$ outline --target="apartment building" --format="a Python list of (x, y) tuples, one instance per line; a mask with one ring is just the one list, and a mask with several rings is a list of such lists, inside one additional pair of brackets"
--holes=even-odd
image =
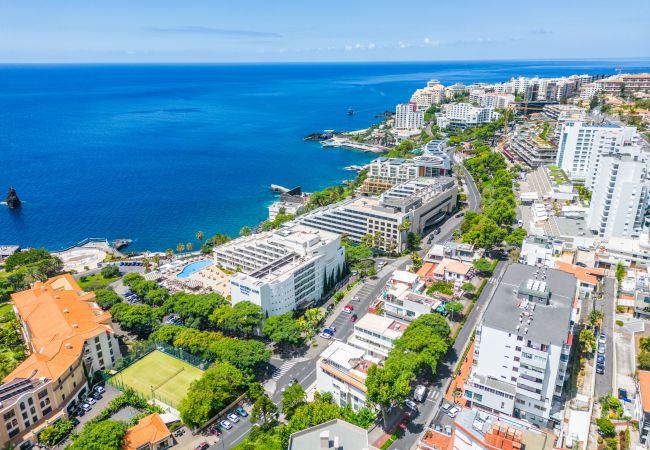
[(618, 94), (622, 92), (628, 93), (633, 92), (650, 92), (650, 73), (642, 73), (638, 74), (625, 74), (617, 75), (599, 80), (595, 82), (596, 86), (603, 92), (610, 94)]
[(556, 260), (561, 254), (563, 250), (563, 244), (561, 240), (557, 240), (547, 236), (530, 235), (523, 240), (521, 249), (519, 262), (531, 266), (545, 266), (553, 269)]
[(239, 238), (215, 248), (214, 252), (216, 264), (237, 272), (229, 279), (233, 304), (243, 301), (249, 301), (262, 307), (269, 316), (283, 314), (298, 308), (305, 308), (319, 299), (323, 294), (325, 278), (340, 276), (344, 262), (345, 254), (338, 234), (294, 224), (280, 229)]
[(395, 270), (379, 296), (379, 300), (383, 302), (383, 310), (386, 317), (392, 318), (408, 322), (410, 322), (424, 314), (428, 314), (436, 310), (443, 303), (439, 299), (426, 295), (425, 290), (425, 282), (416, 274), (404, 271)]
[(499, 118), (500, 114), (495, 112), (493, 108), (487, 108), (474, 106), (469, 103), (457, 103), (453, 104), (444, 104), (442, 113), (436, 114), (436, 123), (438, 127), (443, 128), (452, 127), (463, 128), (475, 126), (491, 122)]
[(367, 430), (347, 422), (341, 419), (334, 419), (294, 433), (289, 438), (288, 450), (315, 450), (319, 449), (352, 450), (380, 450), (370, 444), (369, 434)]
[(380, 238), (374, 245), (378, 248), (389, 251), (403, 251), (406, 247), (408, 232), (422, 233), (425, 227), (430, 226), (442, 220), (457, 207), (458, 190), (454, 179), (449, 177), (418, 178), (395, 186), (377, 197), (361, 197), (351, 198), (338, 203), (320, 208), (296, 218), (292, 223), (298, 223), (317, 229), (345, 235), (353, 242), (360, 242), (363, 236), (377, 234)]
[(483, 90), (474, 90), (470, 92), (470, 102), (475, 104), (481, 107), (497, 109), (498, 108), (505, 109), (511, 104), (515, 102), (515, 98), (513, 94), (491, 92), (487, 92)]
[(396, 108), (394, 128), (405, 130), (415, 130), (424, 127), (424, 111), (418, 109), (417, 104), (413, 102), (410, 102), (406, 104), (398, 104)]
[(561, 401), (571, 347), (574, 338), (571, 320), (573, 305), (576, 295), (576, 280), (573, 275), (561, 271), (518, 264), (510, 264), (497, 284), (483, 318), (476, 331), (473, 368), (465, 383), (464, 398), (473, 405), (492, 411), (512, 415), (540, 426), (549, 426), (559, 418), (555, 415), (562, 407)]
[(636, 133), (636, 128), (607, 123), (568, 122), (563, 124), (560, 137), (555, 165), (562, 169), (572, 181), (585, 181), (588, 185), (589, 177), (597, 167), (589, 164), (596, 164), (602, 154), (617, 153), (625, 143), (631, 143)]
[(31, 353), (18, 367), (3, 379), (0, 390), (0, 444), (29, 449), (36, 440), (36, 435), (51, 422), (71, 412), (87, 392), (88, 387), (87, 376), (99, 370), (112, 368), (120, 354), (119, 345), (110, 325), (111, 315), (100, 308), (95, 302), (95, 295), (83, 291), (68, 273), (42, 282), (38, 281), (29, 289), (12, 295), (12, 305), (20, 322), (24, 339)]
[(394, 341), (401, 337), (407, 325), (404, 323), (391, 318), (368, 313), (355, 323), (353, 333), (348, 340), (348, 344), (365, 352), (364, 357), (365, 359), (377, 362), (385, 360), (393, 346)]
[(435, 105), (443, 103), (445, 99), (445, 90), (443, 85), (438, 82), (438, 80), (430, 80), (425, 88), (417, 89), (411, 97), (411, 103), (415, 103), (418, 109), (424, 111), (433, 105)]
[(451, 175), (451, 162), (447, 154), (441, 148), (445, 143), (441, 141), (430, 141), (423, 149), (423, 154), (412, 159), (392, 158), (381, 157), (374, 160), (369, 164), (367, 177), (362, 187), (363, 193), (378, 194), (398, 184), (422, 177), (428, 178)]
[(350, 405), (353, 410), (357, 411), (366, 405), (367, 389), (365, 385), (368, 370), (373, 362), (365, 358), (365, 351), (348, 344), (336, 340), (321, 354), (316, 366), (316, 388), (318, 392), (332, 392), (334, 402), (338, 405), (343, 407)]
[(554, 163), (557, 157), (558, 146), (539, 135), (539, 130), (531, 130), (518, 127), (510, 137), (507, 144), (511, 154), (527, 165), (533, 168), (550, 165)]
[(482, 257), (484, 253), (483, 249), (477, 248), (474, 245), (466, 243), (458, 243), (454, 241), (448, 241), (443, 244), (434, 244), (430, 249), (425, 257), (425, 261), (438, 262), (445, 258), (457, 260), (469, 263), (472, 263)]
[(612, 153), (597, 157), (600, 161), (593, 161), (591, 166), (595, 172), (589, 173), (593, 181), (588, 185), (592, 190), (592, 196), (587, 215), (587, 226), (595, 234), (605, 239), (613, 237), (636, 237), (641, 234), (644, 224), (649, 201), (648, 191), (650, 184), (648, 177), (648, 166), (650, 154), (638, 146), (622, 146), (617, 153)]

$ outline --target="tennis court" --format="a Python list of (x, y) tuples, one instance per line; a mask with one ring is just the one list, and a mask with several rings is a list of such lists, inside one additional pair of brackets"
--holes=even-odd
[(174, 357), (160, 351), (155, 350), (131, 365), (113, 377), (110, 382), (118, 388), (130, 387), (148, 399), (153, 397), (176, 408), (179, 402), (184, 398), (191, 382), (201, 377), (204, 372), (199, 369)]

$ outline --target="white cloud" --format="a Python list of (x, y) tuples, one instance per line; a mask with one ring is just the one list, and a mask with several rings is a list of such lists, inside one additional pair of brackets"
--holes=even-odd
[(373, 49), (377, 46), (373, 43), (369, 43), (368, 45), (368, 49)]
[(423, 40), (423, 42), (425, 46), (429, 46), (436, 47), (440, 45), (440, 41), (436, 40), (432, 40), (431, 38), (427, 37), (426, 36)]

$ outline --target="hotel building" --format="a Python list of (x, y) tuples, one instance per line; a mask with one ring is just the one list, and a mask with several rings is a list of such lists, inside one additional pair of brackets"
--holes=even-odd
[(464, 398), (473, 405), (495, 412), (499, 412), (521, 418), (539, 426), (548, 426), (561, 420), (562, 397), (573, 336), (571, 318), (576, 292), (576, 278), (571, 274), (552, 269), (538, 268), (520, 264), (511, 264), (504, 273), (493, 292), (484, 316), (476, 331), (473, 366), (464, 387)]
[(413, 102), (406, 104), (399, 104), (396, 106), (396, 110), (394, 126), (395, 129), (414, 130), (424, 127), (424, 112), (418, 109), (417, 104)]
[(452, 127), (463, 128), (475, 126), (491, 122), (499, 118), (500, 114), (496, 113), (493, 108), (487, 108), (475, 106), (468, 103), (457, 103), (455, 104), (445, 104), (443, 107), (443, 112), (436, 114), (436, 123), (438, 127), (443, 128)]
[[(321, 230), (346, 235), (352, 242), (360, 242), (363, 235), (379, 233), (381, 242), (376, 242), (376, 247), (384, 250), (402, 252), (406, 247), (408, 232), (422, 233), (425, 228), (441, 221), (457, 207), (458, 190), (454, 179), (449, 177), (438, 178), (418, 178), (395, 186), (377, 197), (361, 197), (351, 198), (332, 205), (325, 206), (298, 217), (290, 223), (298, 223)], [(408, 230), (400, 225), (411, 223)]]
[(112, 368), (120, 353), (118, 342), (110, 325), (111, 315), (96, 304), (94, 293), (85, 293), (68, 273), (42, 282), (38, 281), (29, 289), (12, 295), (13, 308), (21, 324), (24, 339), (31, 354), (17, 368), (4, 378), (0, 390), (0, 445), (21, 448), (30, 448), (36, 441), (36, 435), (49, 424), (71, 412), (89, 390), (87, 376), (91, 376), (95, 371)]
[(294, 224), (280, 229), (239, 238), (215, 248), (214, 252), (216, 264), (237, 272), (230, 278), (232, 300), (233, 304), (243, 301), (249, 301), (262, 307), (269, 316), (283, 314), (298, 308), (305, 308), (317, 301), (323, 294), (325, 278), (340, 276), (344, 261), (344, 251), (338, 234)]

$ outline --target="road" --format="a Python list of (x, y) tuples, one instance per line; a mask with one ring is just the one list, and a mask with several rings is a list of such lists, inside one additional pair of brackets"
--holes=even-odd
[(614, 374), (615, 352), (614, 336), (613, 332), (615, 307), (616, 303), (615, 299), (616, 281), (613, 277), (606, 277), (604, 281), (603, 290), (603, 299), (596, 302), (596, 309), (603, 310), (603, 319), (601, 331), (607, 337), (605, 356), (605, 370), (603, 375), (596, 374), (595, 397), (598, 398), (612, 394)]
[[(374, 279), (369, 278), (351, 291), (338, 305), (324, 323), (328, 326), (333, 324), (336, 328), (334, 339), (346, 342), (353, 331), (354, 324), (350, 320), (350, 314), (343, 312), (344, 306), (349, 303), (354, 307), (354, 312), (361, 316), (366, 313), (368, 308), (375, 300), (395, 269), (404, 269), (410, 262), (409, 256), (387, 261), (386, 267), (382, 268)], [(316, 340), (317, 346), (309, 348), (304, 356), (286, 360), (275, 356), (271, 361), (273, 376), (264, 384), (273, 402), (280, 405), (283, 390), (297, 380), (305, 390), (316, 382), (316, 365), (319, 355), (333, 342), (317, 336)], [(461, 355), (483, 310), (480, 306), (484, 303), (489, 289), (485, 289), (475, 308), (471, 312), (450, 353), (444, 367), (439, 372), (439, 378), (434, 381), (435, 386), (446, 386), (455, 365), (454, 361)], [(426, 428), (425, 424), (431, 421), (425, 419), (432, 415), (439, 407), (442, 396), (439, 389), (430, 389), (430, 394), (420, 413), (413, 421), (406, 434), (392, 445), (392, 449), (407, 449), (417, 442), (420, 432)], [(244, 419), (233, 425), (232, 429), (224, 432), (221, 439), (209, 448), (214, 450), (231, 448), (238, 444), (247, 435), (251, 428), (250, 420)], [(461, 163), (459, 169), (465, 182), (469, 210), (478, 211), (480, 207), (480, 194), (473, 180)], [(462, 222), (462, 217), (452, 216), (440, 226), (440, 233), (433, 236), (431, 245), (447, 242)], [(360, 298), (356, 303), (351, 300), (355, 295)], [(426, 246), (428, 236), (424, 236), (422, 241)], [(494, 273), (502, 270), (501, 262)], [(419, 253), (424, 254), (428, 248), (423, 248)], [(325, 306), (331, 303), (331, 299)]]

